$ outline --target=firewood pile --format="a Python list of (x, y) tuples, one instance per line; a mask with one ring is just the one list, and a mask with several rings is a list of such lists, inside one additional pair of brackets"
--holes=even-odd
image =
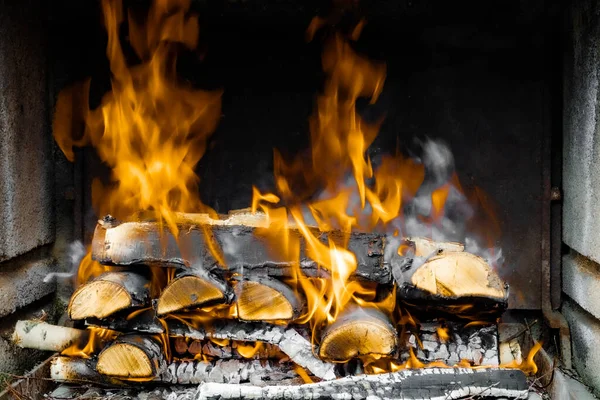
[[(67, 310), (73, 326), (59, 326), (31, 320), (17, 322), (13, 338), (20, 346), (58, 352), (51, 365), (51, 378), (55, 381), (109, 387), (146, 387), (150, 385), (181, 384), (200, 385), (197, 397), (209, 399), (258, 398), (331, 398), (344, 393), (355, 398), (410, 398), (423, 390), (433, 397), (443, 394), (452, 399), (484, 392), (487, 397), (522, 398), (528, 394), (524, 374), (518, 369), (502, 368), (499, 350), (497, 320), (507, 306), (508, 288), (484, 259), (466, 252), (461, 244), (436, 242), (423, 238), (396, 239), (375, 233), (319, 232), (321, 241), (341, 242), (346, 236), (348, 249), (356, 256), (357, 266), (350, 279), (373, 287), (379, 297), (392, 298), (396, 307), (391, 315), (369, 304), (354, 304), (342, 310), (335, 320), (316, 330), (302, 320), (308, 299), (293, 283), (299, 270), (304, 277), (329, 280), (333, 274), (308, 257), (300, 237), (300, 264), (274, 256), (256, 231), (268, 225), (264, 215), (239, 212), (217, 220), (201, 214), (180, 214), (177, 236), (157, 222), (148, 219), (122, 223), (109, 216), (98, 222), (92, 243), (92, 258), (103, 266), (103, 272), (78, 288), (73, 294)], [(157, 290), (156, 270), (167, 278)]]

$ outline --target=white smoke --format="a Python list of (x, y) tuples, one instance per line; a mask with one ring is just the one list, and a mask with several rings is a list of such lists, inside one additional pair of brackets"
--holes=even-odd
[(68, 246), (67, 255), (67, 268), (70, 272), (56, 272), (50, 273), (45, 276), (43, 280), (44, 283), (48, 283), (52, 282), (56, 280), (69, 280), (76, 276), (81, 260), (85, 257), (86, 253), (85, 247), (81, 241), (74, 241)]

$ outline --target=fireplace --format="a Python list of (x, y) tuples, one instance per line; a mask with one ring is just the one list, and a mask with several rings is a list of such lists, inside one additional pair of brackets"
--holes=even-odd
[[(196, 1), (162, 2), (129, 1), (77, 2), (64, 0), (48, 6), (32, 0), (27, 5), (7, 3), (0, 6), (0, 64), (3, 93), (0, 108), (0, 299), (0, 369), (6, 398), (97, 395), (121, 391), (189, 394), (207, 398), (368, 396), (426, 398), (422, 391), (429, 387), (429, 396), (533, 398), (538, 394), (590, 396), (600, 390), (596, 364), (600, 311), (594, 299), (600, 256), (595, 249), (595, 135), (597, 7), (592, 1), (559, 6), (544, 2), (451, 3), (431, 1), (321, 2)], [(522, 371), (533, 374), (526, 383)]]

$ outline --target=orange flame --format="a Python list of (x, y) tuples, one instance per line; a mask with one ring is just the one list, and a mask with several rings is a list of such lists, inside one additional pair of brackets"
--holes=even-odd
[[(102, 0), (102, 6), (108, 39), (107, 54), (112, 75), (112, 90), (104, 96), (100, 107), (90, 111), (88, 97), (90, 81), (64, 90), (58, 97), (54, 125), (54, 134), (57, 142), (70, 161), (74, 158), (73, 147), (92, 144), (101, 158), (112, 170), (112, 184), (105, 188), (99, 181), (94, 182), (92, 192), (95, 208), (100, 215), (109, 213), (123, 220), (139, 210), (150, 210), (176, 234), (177, 228), (173, 211), (198, 211), (215, 213), (200, 202), (197, 189), (198, 179), (193, 169), (204, 153), (207, 139), (216, 127), (220, 114), (220, 92), (209, 92), (196, 89), (179, 81), (175, 71), (177, 46), (195, 49), (198, 38), (197, 16), (189, 12), (190, 0), (156, 0), (151, 6), (146, 23), (140, 23), (130, 12), (126, 15), (120, 1)], [(131, 66), (127, 61), (119, 36), (120, 28), (127, 17), (130, 43), (141, 63)], [(73, 119), (82, 119), (85, 126), (84, 136), (77, 138), (72, 126)]]
[(115, 339), (119, 334), (118, 332), (107, 329), (94, 327), (90, 327), (86, 330), (86, 334), (81, 339), (62, 351), (61, 354), (66, 356), (82, 358), (89, 358), (103, 348), (105, 344)]

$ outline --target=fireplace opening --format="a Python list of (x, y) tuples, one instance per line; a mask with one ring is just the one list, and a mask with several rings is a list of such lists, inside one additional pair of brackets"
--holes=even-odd
[(600, 328), (594, 295), (598, 277), (595, 237), (595, 117), (598, 26), (595, 1), (556, 5), (546, 2), (449, 3), (432, 1), (318, 2), (199, 1), (181, 0), (75, 2), (63, 0), (47, 6), (32, 0), (27, 4), (0, 4), (0, 64), (3, 93), (0, 105), (0, 215), (0, 372), (5, 398), (196, 398), (200, 399), (297, 398), (591, 398), (598, 393), (596, 330)]

